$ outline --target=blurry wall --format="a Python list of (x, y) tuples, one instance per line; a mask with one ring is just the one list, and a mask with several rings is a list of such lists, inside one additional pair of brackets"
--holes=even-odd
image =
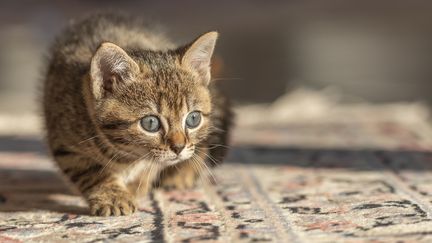
[(37, 111), (37, 88), (40, 84), (40, 75), (43, 65), (43, 56), (54, 37), (69, 20), (100, 10), (119, 10), (143, 17), (159, 25), (165, 26), (166, 32), (180, 43), (185, 43), (201, 33), (215, 29), (221, 32), (217, 50), (223, 72), (217, 77), (226, 92), (238, 103), (261, 102), (270, 102), (291, 89), (300, 86), (305, 86), (318, 89), (329, 86), (335, 87), (347, 94), (377, 102), (405, 100), (423, 100), (432, 103), (431, 89), (432, 69), (432, 3), (416, 1), (200, 1), (54, 1), (42, 0), (38, 1), (23, 0), (19, 1), (1, 1), (0, 6), (0, 112)]

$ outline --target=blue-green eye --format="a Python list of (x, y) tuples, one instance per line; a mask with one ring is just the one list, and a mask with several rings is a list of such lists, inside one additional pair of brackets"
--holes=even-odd
[(201, 113), (198, 111), (194, 111), (190, 113), (189, 113), (186, 119), (186, 126), (189, 128), (194, 128), (198, 126), (200, 124), (201, 120)]
[(142, 128), (147, 131), (150, 132), (157, 132), (160, 128), (160, 122), (158, 117), (150, 115), (151, 116), (147, 116), (141, 119), (140, 123)]

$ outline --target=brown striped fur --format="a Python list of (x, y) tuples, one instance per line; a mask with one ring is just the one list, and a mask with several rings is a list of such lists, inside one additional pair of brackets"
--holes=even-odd
[[(93, 215), (127, 215), (136, 211), (135, 198), (142, 192), (147, 192), (156, 186), (163, 186), (184, 189), (192, 187), (205, 169), (221, 162), (226, 153), (227, 133), (230, 125), (231, 113), (227, 101), (210, 81), (209, 62), (217, 35), (216, 31), (204, 34), (188, 45), (177, 47), (162, 35), (136, 20), (116, 15), (96, 15), (72, 24), (59, 36), (53, 46), (44, 85), (43, 101), (48, 143), (55, 160), (64, 173), (88, 201)], [(163, 127), (156, 133), (145, 132), (140, 124), (141, 119), (148, 115), (155, 115), (160, 118)], [(191, 111), (201, 111), (202, 123), (195, 129), (185, 128), (185, 117)]]

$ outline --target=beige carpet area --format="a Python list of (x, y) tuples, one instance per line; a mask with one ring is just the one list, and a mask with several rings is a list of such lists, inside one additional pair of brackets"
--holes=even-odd
[(343, 103), (332, 95), (300, 90), (267, 106), (250, 106), (237, 109), (237, 126), (235, 130), (231, 152), (225, 164), (213, 171), (217, 185), (205, 184), (192, 191), (157, 191), (141, 201), (138, 213), (131, 216), (102, 218), (88, 216), (88, 210), (84, 201), (67, 187), (52, 162), (47, 156), (36, 123), (35, 129), (19, 130), (21, 125), (11, 119), (0, 116), (0, 165), (0, 242), (234, 242), (432, 242), (432, 128), (429, 123), (429, 112), (420, 104), (398, 104), (372, 105), (365, 103)]

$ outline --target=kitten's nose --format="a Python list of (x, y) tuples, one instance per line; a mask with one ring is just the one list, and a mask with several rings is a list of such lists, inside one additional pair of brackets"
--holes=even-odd
[(177, 154), (180, 154), (184, 148), (185, 146), (185, 144), (171, 144), (170, 146), (171, 150)]
[(176, 153), (176, 154), (180, 154), (183, 149), (184, 149), (186, 141), (185, 142), (185, 137), (181, 132), (177, 132), (177, 133), (172, 134), (168, 140), (169, 145), (172, 151)]

